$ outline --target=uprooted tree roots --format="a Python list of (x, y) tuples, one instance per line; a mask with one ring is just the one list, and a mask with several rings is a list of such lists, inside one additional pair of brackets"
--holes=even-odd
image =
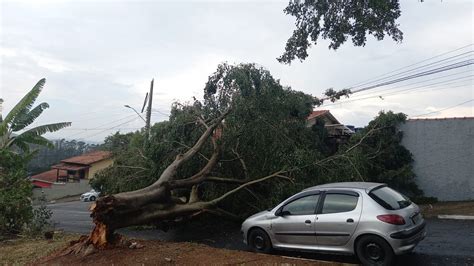
[[(219, 126), (230, 110), (217, 118), (209, 125), (201, 119), (197, 120), (204, 126), (205, 131), (191, 148), (183, 154), (178, 155), (174, 161), (165, 169), (158, 180), (149, 186), (138, 190), (120, 193), (99, 198), (91, 207), (91, 214), (95, 227), (89, 236), (82, 236), (79, 240), (71, 242), (70, 246), (64, 250), (61, 254), (78, 254), (87, 255), (93, 253), (97, 250), (120, 246), (131, 246), (130, 242), (113, 232), (117, 229), (135, 225), (165, 223), (187, 219), (205, 212), (229, 216), (228, 212), (218, 208), (217, 204), (225, 198), (246, 187), (276, 177), (290, 179), (283, 175), (284, 171), (278, 171), (267, 176), (255, 179), (246, 178), (244, 179), (216, 177), (211, 175), (211, 171), (219, 161), (220, 147), (214, 133), (215, 129)], [(199, 172), (192, 176), (184, 179), (176, 179), (176, 174), (179, 167), (199, 152), (208, 140), (210, 138), (213, 145), (213, 153), (206, 164)], [(204, 201), (199, 198), (196, 187), (203, 182), (214, 182), (234, 184), (239, 186), (212, 200)], [(173, 196), (173, 189), (189, 189), (189, 196), (183, 199)], [(244, 161), (241, 166), (245, 168)]]

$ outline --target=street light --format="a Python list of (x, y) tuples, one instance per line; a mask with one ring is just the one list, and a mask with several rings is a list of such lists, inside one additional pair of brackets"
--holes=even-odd
[(128, 105), (124, 105), (124, 107), (132, 109), (146, 124), (146, 120), (132, 107)]

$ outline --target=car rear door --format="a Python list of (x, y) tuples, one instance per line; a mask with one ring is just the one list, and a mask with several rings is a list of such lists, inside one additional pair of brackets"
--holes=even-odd
[(320, 196), (319, 192), (317, 193), (305, 195), (291, 200), (281, 207), (277, 212), (280, 213), (289, 212), (286, 214), (277, 216), (272, 222), (271, 230), (273, 231), (274, 237), (277, 241), (276, 245), (289, 246), (316, 246), (315, 228), (316, 210)]
[(332, 191), (331, 190), (323, 193), (322, 198), (322, 203), (319, 208), (316, 220), (315, 233), (316, 231), (316, 241), (318, 246), (341, 246), (346, 244), (352, 236), (359, 222), (362, 209), (362, 199), (356, 191), (342, 191), (338, 190)]

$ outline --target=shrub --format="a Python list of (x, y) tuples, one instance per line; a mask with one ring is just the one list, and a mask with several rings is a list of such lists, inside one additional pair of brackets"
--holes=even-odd
[(43, 194), (38, 200), (39, 205), (33, 208), (32, 217), (29, 223), (26, 224), (24, 228), (24, 233), (31, 237), (37, 237), (42, 235), (46, 231), (50, 230), (53, 226), (50, 220), (52, 215), (52, 211), (47, 208), (46, 203), (47, 203), (46, 199)]
[(4, 149), (0, 149), (0, 232), (2, 235), (19, 233), (24, 225), (29, 223), (33, 216), (33, 211), (31, 203), (32, 190), (32, 186), (30, 182), (26, 177), (25, 164), (24, 158), (19, 155)]

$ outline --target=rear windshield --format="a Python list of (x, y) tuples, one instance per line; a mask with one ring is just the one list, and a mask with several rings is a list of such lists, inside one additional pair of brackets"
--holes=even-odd
[(410, 205), (411, 205), (411, 201), (406, 197), (398, 192), (386, 186), (385, 186), (374, 189), (368, 195), (372, 198), (378, 203), (385, 208), (391, 210), (397, 210), (402, 209)]

